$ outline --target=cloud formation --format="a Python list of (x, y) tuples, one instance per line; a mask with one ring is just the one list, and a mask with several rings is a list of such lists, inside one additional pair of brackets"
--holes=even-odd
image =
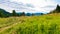
[(38, 12), (48, 13), (49, 12), (54, 9), (55, 9), (56, 5), (60, 3), (59, 1), (60, 1), (60, 0), (4, 0), (0, 0), (0, 8), (3, 8), (10, 12), (12, 12), (12, 9), (15, 9), (18, 13), (20, 11), (21, 12), (25, 11), (26, 13), (29, 12), (33, 13)]

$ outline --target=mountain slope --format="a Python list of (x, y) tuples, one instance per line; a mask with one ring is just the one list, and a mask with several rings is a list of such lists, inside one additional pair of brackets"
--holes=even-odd
[(6, 11), (5, 10), (0, 8), (0, 17), (1, 17), (8, 16), (6, 17), (10, 16), (10, 13)]
[(6, 14), (9, 14), (9, 12), (5, 11), (5, 10), (0, 8), (0, 12), (2, 12)]

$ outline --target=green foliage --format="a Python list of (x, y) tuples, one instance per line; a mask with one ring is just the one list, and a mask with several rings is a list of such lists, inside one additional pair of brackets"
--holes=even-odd
[(15, 11), (14, 9), (12, 12), (12, 16), (17, 16), (16, 12)]
[(56, 9), (59, 13), (60, 11), (60, 6), (58, 5), (57, 5)]
[(32, 13), (32, 16), (34, 16), (34, 13)]
[[(20, 13), (16, 13), (16, 11), (14, 10), (12, 10), (12, 13), (10, 13), (4, 10), (5, 9), (0, 9), (0, 17), (3, 17), (1, 18), (6, 17), (10, 17), (15, 16), (13, 17), (25, 16), (35, 16), (35, 15), (34, 13), (30, 14), (32, 13), (26, 13), (24, 12)], [(43, 13), (39, 14), (36, 14), (37, 15), (43, 15)]]
[(51, 13), (60, 13), (60, 6), (58, 4), (56, 8), (56, 9), (50, 12)]
[(9, 17), (10, 15), (11, 14), (3, 9), (0, 9), (0, 17)]
[(22, 11), (21, 16), (25, 16), (25, 12), (23, 12)]

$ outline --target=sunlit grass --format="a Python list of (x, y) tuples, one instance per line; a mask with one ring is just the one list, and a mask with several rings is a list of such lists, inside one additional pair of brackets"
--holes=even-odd
[[(60, 14), (56, 15), (58, 14), (51, 14), (47, 15), (37, 16), (28, 16), (16, 17), (3, 18), (0, 18), (0, 27), (1, 31), (0, 29), (0, 34), (60, 34)], [(5, 25), (4, 26), (4, 24), (5, 24)]]

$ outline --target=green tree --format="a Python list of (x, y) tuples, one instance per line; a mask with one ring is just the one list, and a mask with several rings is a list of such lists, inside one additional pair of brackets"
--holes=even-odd
[(51, 13), (60, 13), (60, 7), (57, 3), (57, 5), (56, 9), (50, 12)]
[(40, 14), (43, 15), (43, 13)]
[(5, 14), (2, 12), (5, 11), (1, 9), (0, 12), (0, 17), (5, 17)]
[(25, 16), (25, 12), (22, 12), (21, 16)]
[(16, 10), (13, 10), (12, 15), (13, 16), (17, 16), (17, 15), (15, 11)]
[(32, 13), (32, 16), (34, 16), (34, 13)]
[(0, 13), (0, 17), (2, 17), (3, 16), (1, 12)]
[(60, 6), (58, 5), (57, 4), (56, 11), (59, 12), (60, 12)]

